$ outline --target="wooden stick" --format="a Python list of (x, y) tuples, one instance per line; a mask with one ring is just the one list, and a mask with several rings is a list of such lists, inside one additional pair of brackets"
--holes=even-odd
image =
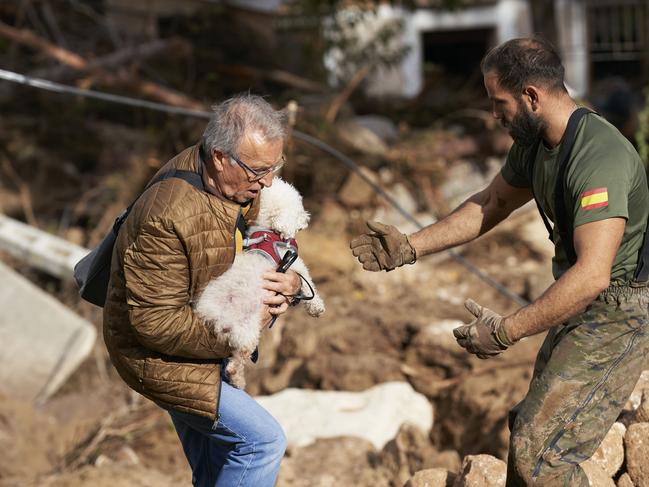
[(204, 104), (181, 93), (141, 79), (134, 75), (123, 73), (113, 75), (98, 69), (92, 69), (92, 64), (77, 54), (62, 48), (46, 40), (27, 29), (16, 29), (0, 21), (0, 34), (17, 42), (41, 51), (46, 55), (78, 71), (93, 71), (92, 80), (104, 84), (126, 87), (137, 93), (163, 103), (193, 110), (203, 110), (207, 108)]
[(325, 117), (326, 121), (330, 123), (334, 122), (341, 107), (347, 101), (351, 95), (362, 82), (370, 73), (371, 69), (370, 65), (365, 65), (358, 70), (347, 84), (340, 94), (336, 96), (327, 111)]

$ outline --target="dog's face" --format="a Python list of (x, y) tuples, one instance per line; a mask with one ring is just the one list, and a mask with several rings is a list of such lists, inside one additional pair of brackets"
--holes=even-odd
[(275, 177), (271, 186), (264, 189), (261, 193), (260, 210), (256, 222), (257, 225), (269, 228), (278, 233), (284, 238), (294, 238), (298, 231), (307, 228), (310, 218), (309, 213), (304, 209), (301, 196), (293, 186), (279, 178)]

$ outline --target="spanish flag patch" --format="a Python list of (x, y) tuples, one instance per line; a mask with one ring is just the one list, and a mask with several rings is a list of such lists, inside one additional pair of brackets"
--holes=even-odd
[(581, 195), (581, 205), (582, 209), (587, 210), (599, 208), (608, 206), (608, 191), (606, 187), (598, 188), (583, 192)]

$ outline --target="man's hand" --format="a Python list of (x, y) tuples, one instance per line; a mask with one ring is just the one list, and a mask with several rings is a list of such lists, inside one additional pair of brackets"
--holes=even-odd
[(397, 267), (407, 264), (413, 264), (416, 260), (416, 254), (406, 235), (400, 232), (393, 225), (387, 225), (377, 222), (367, 222), (367, 226), (373, 232), (364, 234), (353, 240), (350, 245), (353, 255), (358, 258), (364, 269), (375, 272), (382, 270), (390, 271)]
[(465, 301), (465, 307), (476, 318), (472, 322), (454, 329), (453, 333), (459, 344), (469, 352), (475, 354), (478, 358), (485, 359), (493, 357), (501, 353), (514, 343), (508, 336), (504, 327), (504, 318), (491, 310), (479, 305), (474, 301), (469, 299)]
[(286, 273), (281, 273), (273, 271), (265, 272), (262, 276), (262, 288), (269, 292), (264, 301), (267, 308), (262, 318), (262, 323), (266, 326), (274, 316), (282, 315), (288, 308), (291, 298), (301, 290), (301, 280), (297, 273), (289, 269)]

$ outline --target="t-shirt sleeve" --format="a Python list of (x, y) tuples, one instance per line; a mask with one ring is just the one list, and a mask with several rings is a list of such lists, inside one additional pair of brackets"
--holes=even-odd
[(572, 204), (574, 227), (588, 223), (616, 217), (629, 218), (628, 200), (632, 185), (632, 169), (634, 161), (626, 150), (613, 151), (608, 148), (593, 146), (571, 162), (571, 169), (567, 182), (567, 191), (569, 195), (569, 200)]
[(501, 171), (501, 175), (506, 182), (512, 186), (519, 188), (526, 188), (531, 186), (529, 175), (529, 169), (527, 166), (527, 153), (516, 144), (511, 147)]

